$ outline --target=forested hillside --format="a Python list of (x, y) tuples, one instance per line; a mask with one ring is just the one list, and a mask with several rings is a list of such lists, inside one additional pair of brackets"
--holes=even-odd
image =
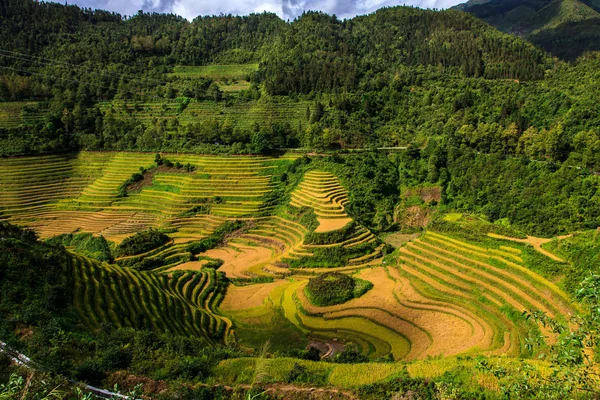
[(516, 34), (522, 36), (560, 58), (572, 61), (586, 52), (600, 50), (599, 40), (600, 14), (600, 3), (594, 0), (493, 0), (489, 1), (468, 1), (453, 8), (471, 13), (503, 31)]
[[(345, 20), (310, 11), (289, 24), (269, 13), (246, 16), (199, 17), (191, 22), (175, 16), (141, 13), (127, 19), (115, 14), (50, 3), (4, 0), (0, 5), (0, 70), (0, 153), (8, 155), (79, 149), (161, 150), (246, 153), (266, 152), (285, 147), (327, 148), (353, 148), (423, 144), (430, 138), (463, 131), (464, 144), (480, 151), (564, 161), (590, 151), (599, 134), (588, 131), (598, 117), (590, 91), (570, 87), (570, 82), (579, 80), (578, 68), (560, 63), (522, 39), (501, 33), (472, 16), (456, 11), (435, 12), (405, 7), (384, 8), (373, 14)], [(592, 55), (577, 62), (580, 70), (586, 70), (589, 85), (595, 85), (597, 58)], [(553, 144), (539, 144), (540, 137), (553, 137)], [(214, 69), (202, 69), (201, 65), (215, 65)], [(576, 140), (583, 135), (590, 140)]]

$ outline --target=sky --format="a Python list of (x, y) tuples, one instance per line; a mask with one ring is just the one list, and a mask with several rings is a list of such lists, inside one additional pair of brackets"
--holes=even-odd
[(293, 19), (305, 10), (317, 10), (336, 15), (340, 18), (347, 18), (372, 12), (384, 6), (409, 5), (425, 8), (446, 8), (467, 0), (66, 0), (68, 4), (76, 4), (81, 7), (114, 11), (124, 15), (132, 15), (141, 9), (147, 12), (174, 13), (184, 17), (190, 21), (199, 15), (210, 15), (229, 14), (244, 15), (257, 12), (269, 11), (277, 14), (284, 19)]

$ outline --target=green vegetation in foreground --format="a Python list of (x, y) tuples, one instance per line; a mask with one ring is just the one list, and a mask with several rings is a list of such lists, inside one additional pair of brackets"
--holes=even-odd
[(328, 306), (343, 303), (353, 298), (357, 298), (361, 296), (373, 287), (372, 283), (365, 280), (356, 278), (343, 274), (335, 272), (331, 272), (322, 274), (310, 279), (306, 286), (305, 291), (310, 301), (314, 304), (320, 306)]

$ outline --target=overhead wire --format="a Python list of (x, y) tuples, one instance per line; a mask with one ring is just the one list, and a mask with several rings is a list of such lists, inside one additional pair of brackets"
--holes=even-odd
[[(55, 66), (61, 68), (76, 68), (81, 69), (87, 67), (82, 65), (67, 63), (59, 60), (55, 60), (43, 57), (32, 56), (22, 53), (7, 50), (0, 48), (0, 57), (4, 57), (18, 60), (30, 63), (37, 63), (43, 66)], [(148, 78), (144, 78), (132, 75), (103, 70), (97, 71), (90, 70), (83, 72), (92, 75), (103, 77), (110, 75), (116, 78), (127, 80), (135, 85), (136, 81), (142, 88), (149, 83), (154, 83), (166, 86), (169, 82)], [(1, 68), (17, 72), (47, 77), (82, 84), (82, 80), (71, 78), (67, 78), (53, 74), (45, 73), (31, 70), (30, 66), (27, 70), (23, 67), (19, 68), (9, 67), (0, 65)], [(154, 96), (144, 97), (144, 101), (155, 101), (164, 103), (167, 99), (155, 95)], [(106, 89), (113, 89), (108, 85), (101, 81), (95, 81), (95, 86)]]

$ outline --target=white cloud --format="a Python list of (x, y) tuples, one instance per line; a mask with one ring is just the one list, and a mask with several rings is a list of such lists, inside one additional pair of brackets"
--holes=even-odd
[(382, 7), (400, 5), (411, 5), (424, 8), (446, 8), (461, 2), (461, 0), (246, 0), (242, 1), (238, 0), (67, 0), (69, 4), (77, 4), (83, 7), (98, 8), (118, 12), (125, 15), (134, 15), (138, 10), (175, 13), (191, 20), (200, 15), (209, 15), (230, 14), (243, 15), (251, 13), (267, 11), (275, 13), (285, 19), (292, 19), (299, 15), (305, 10), (318, 10), (331, 14), (335, 14), (341, 18), (348, 18), (357, 15), (370, 13)]

